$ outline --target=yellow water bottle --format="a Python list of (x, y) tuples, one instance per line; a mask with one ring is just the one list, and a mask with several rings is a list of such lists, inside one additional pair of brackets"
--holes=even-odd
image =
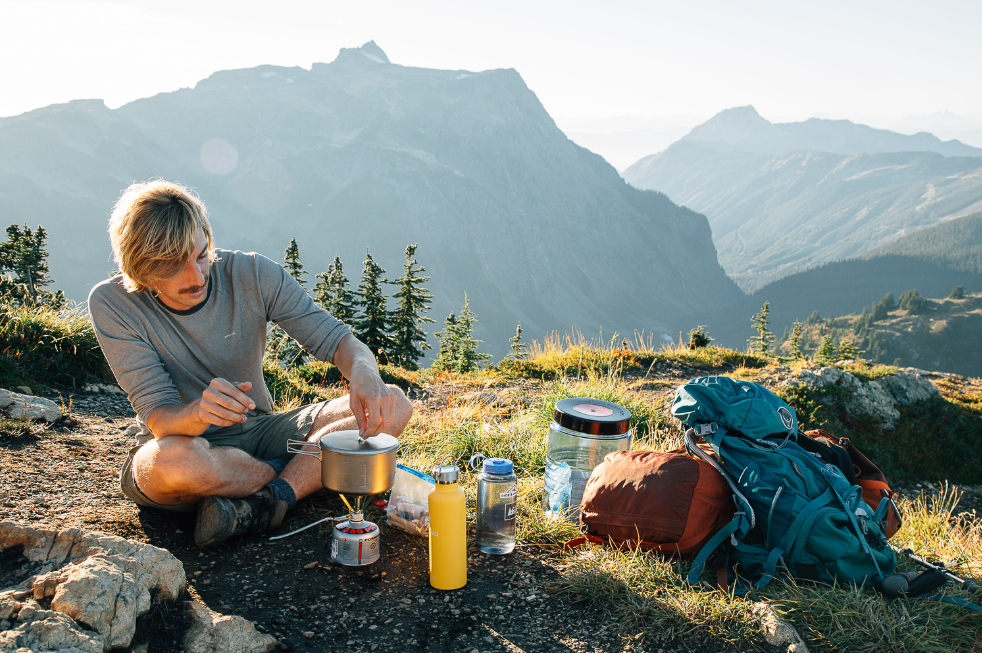
[(430, 583), (436, 589), (451, 590), (463, 587), (467, 580), (466, 532), (465, 499), (464, 492), (458, 485), (460, 469), (454, 465), (441, 464), (432, 470), (436, 484), (434, 489), (428, 494), (428, 507), (430, 516), (429, 531), (429, 561)]

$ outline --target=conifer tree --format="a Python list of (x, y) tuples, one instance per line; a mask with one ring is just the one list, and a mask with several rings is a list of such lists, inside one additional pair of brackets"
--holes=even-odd
[(833, 343), (831, 334), (826, 334), (823, 338), (821, 344), (813, 357), (814, 362), (823, 365), (831, 365), (835, 360), (835, 356), (836, 352)]
[(409, 244), (405, 251), (404, 275), (392, 283), (400, 288), (394, 295), (398, 302), (396, 310), (391, 314), (392, 346), (390, 361), (406, 369), (413, 370), (418, 369), (417, 361), (423, 356), (423, 352), (433, 348), (426, 341), (427, 334), (420, 325), (434, 321), (425, 315), (433, 296), (421, 285), (432, 277), (421, 275), (426, 270), (413, 258), (418, 244)]
[(801, 342), (803, 326), (796, 318), (789, 340), (790, 350), (790, 355), (793, 360), (804, 360), (804, 354), (801, 348)]
[(947, 298), (950, 299), (957, 300), (964, 299), (966, 296), (963, 285), (956, 285), (953, 289)]
[(873, 306), (872, 315), (872, 321), (875, 322), (889, 317), (889, 312), (896, 308), (896, 304), (892, 293), (887, 293), (878, 303)]
[(697, 327), (691, 330), (688, 335), (689, 336), (688, 347), (691, 350), (707, 347), (713, 340), (705, 330), (705, 325), (698, 325)]
[(343, 266), (338, 254), (336, 253), (334, 261), (329, 265), (327, 271), (316, 275), (318, 280), (314, 287), (314, 301), (339, 320), (347, 324), (351, 323), (356, 313), (354, 295), (349, 289), (349, 281), (343, 271)]
[(460, 334), (455, 312), (451, 312), (445, 320), (445, 328), (434, 335), (439, 338), (439, 352), (437, 357), (432, 366), (435, 370), (452, 370), (458, 357)]
[(927, 300), (915, 289), (903, 292), (897, 305), (899, 308), (906, 311), (907, 315), (916, 315), (922, 313), (927, 307)]
[(519, 321), (517, 324), (515, 336), (509, 339), (510, 344), (512, 351), (506, 358), (510, 358), (517, 359), (524, 355), (527, 349), (527, 346), (521, 342), (522, 332), (521, 322)]
[(6, 230), (8, 240), (0, 245), (0, 270), (10, 272), (13, 276), (3, 284), (3, 293), (6, 298), (24, 304), (45, 304), (54, 308), (61, 308), (66, 302), (62, 291), (53, 293), (45, 289), (51, 282), (47, 260), (48, 253), (45, 246), (47, 235), (43, 227), (39, 225), (36, 230), (32, 230), (25, 224), (22, 229), (19, 225), (9, 225)]
[(291, 239), (290, 243), (285, 251), (283, 266), (296, 281), (306, 290), (306, 280), (303, 278), (308, 274), (301, 263), (296, 238)]
[(836, 362), (847, 360), (858, 360), (863, 352), (863, 351), (859, 349), (852, 337), (846, 337), (841, 340), (838, 349), (837, 347), (835, 358)]
[(769, 301), (766, 300), (760, 312), (752, 317), (751, 321), (754, 329), (758, 332), (758, 336), (753, 338), (748, 341), (751, 350), (766, 356), (770, 354), (774, 337), (768, 328), (769, 322)]
[(469, 306), (469, 301), (465, 293), (465, 300), (459, 318), (452, 312), (445, 321), (446, 327), (436, 334), (440, 339), (440, 352), (433, 366), (437, 370), (449, 370), (462, 373), (475, 371), (480, 363), (490, 358), (489, 354), (477, 353), (477, 345), (483, 341), (473, 339), (473, 324), (477, 321)]
[[(295, 340), (279, 325), (275, 325), (268, 331), (266, 352), (273, 358), (287, 367), (295, 367), (307, 362), (308, 356), (299, 343)], [(284, 260), (282, 267), (306, 290), (304, 277), (306, 273), (301, 262), (296, 238), (292, 238), (284, 254)]]
[(366, 248), (366, 256), (356, 302), (359, 312), (354, 321), (354, 326), (357, 336), (372, 352), (380, 362), (387, 361), (391, 347), (391, 341), (385, 295), (382, 293), (381, 284), (387, 281), (384, 278), (385, 270), (378, 265)]
[(469, 307), (469, 301), (465, 293), (465, 301), (458, 322), (458, 326), (460, 335), (456, 371), (461, 372), (468, 372), (475, 371), (482, 362), (491, 358), (490, 354), (477, 353), (477, 345), (483, 341), (473, 339), (473, 325), (476, 321), (476, 317)]

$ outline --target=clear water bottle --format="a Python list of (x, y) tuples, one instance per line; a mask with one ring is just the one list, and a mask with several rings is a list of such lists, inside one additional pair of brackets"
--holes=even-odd
[(548, 437), (543, 502), (543, 513), (550, 518), (564, 516), (572, 521), (579, 520), (578, 510), (586, 483), (595, 467), (611, 452), (629, 449), (632, 435), (630, 428), (631, 413), (623, 407), (613, 403), (591, 398), (568, 398), (556, 403)]
[(479, 550), (488, 554), (499, 555), (511, 553), (514, 549), (516, 537), (517, 499), (517, 479), (514, 473), (512, 461), (502, 458), (486, 458), (481, 454), (475, 454), (470, 461), (470, 465), (474, 470), (474, 461), (480, 457), (484, 458), (481, 471), (478, 476), (477, 498), (476, 545)]

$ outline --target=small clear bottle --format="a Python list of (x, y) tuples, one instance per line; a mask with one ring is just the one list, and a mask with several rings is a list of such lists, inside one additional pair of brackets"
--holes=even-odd
[[(512, 461), (502, 458), (484, 458), (481, 471), (478, 476), (477, 496), (476, 543), (478, 549), (486, 554), (501, 555), (510, 553), (515, 549), (517, 509), (517, 479), (514, 473)], [(469, 462), (473, 470), (475, 459), (484, 454), (475, 454)]]

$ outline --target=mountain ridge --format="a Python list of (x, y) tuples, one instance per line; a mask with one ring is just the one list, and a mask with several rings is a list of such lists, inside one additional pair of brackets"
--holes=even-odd
[(741, 295), (719, 266), (706, 217), (670, 202), (663, 194), (631, 188), (604, 159), (576, 145), (563, 134), (518, 73), (511, 69), (471, 72), (409, 68), (364, 56), (357, 49), (308, 70), (264, 66), (213, 74), (195, 86), (135, 101), (114, 110), (79, 105), (0, 127), (0, 209), (15, 222), (38, 221), (48, 230), (52, 276), (70, 297), (78, 299), (111, 268), (105, 225), (112, 203), (129, 183), (158, 176), (193, 185), (209, 208), (217, 242), (223, 247), (260, 252), (278, 261), (291, 237), (296, 237), (309, 278), (324, 269), (338, 251), (354, 287), (367, 248), (392, 277), (401, 268), (406, 244), (419, 243), (417, 257), (431, 277), (433, 331), (439, 330), (444, 316), (459, 309), (466, 291), (478, 320), (474, 336), (485, 341), (482, 350), (501, 357), (519, 320), (528, 339), (576, 327), (586, 333), (644, 330), (669, 337), (676, 316), (688, 314), (704, 303), (727, 304)]

